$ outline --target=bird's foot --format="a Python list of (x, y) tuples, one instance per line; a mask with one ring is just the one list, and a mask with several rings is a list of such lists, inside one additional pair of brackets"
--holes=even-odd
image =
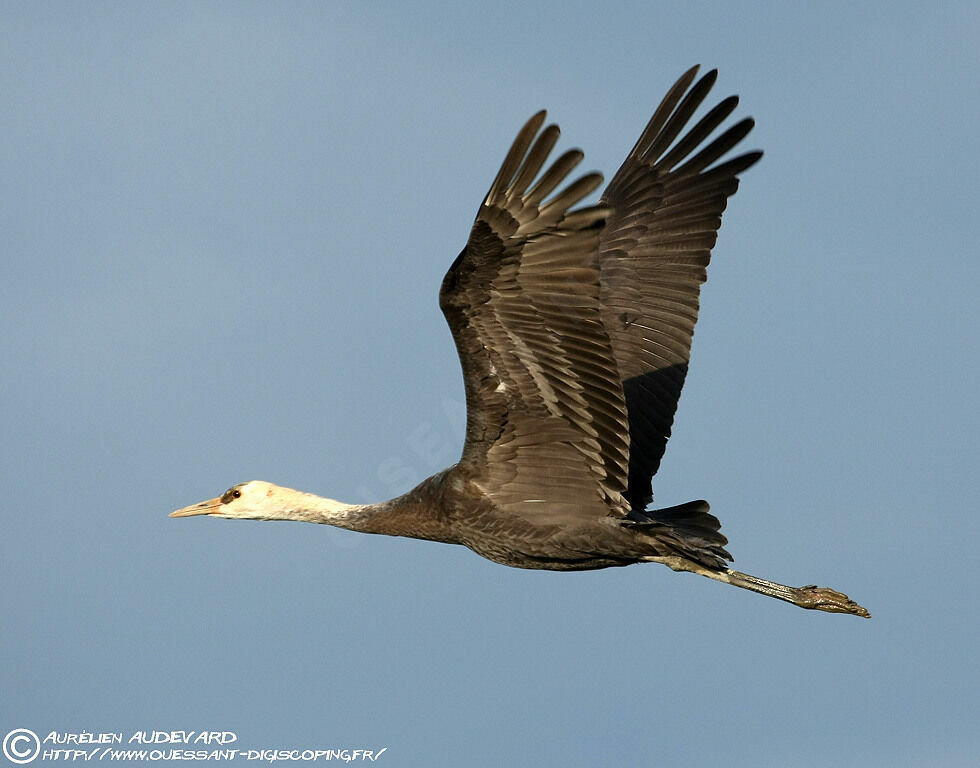
[(822, 588), (815, 585), (808, 585), (798, 589), (794, 602), (801, 607), (829, 612), (846, 613), (870, 619), (871, 613), (844, 594), (828, 588)]

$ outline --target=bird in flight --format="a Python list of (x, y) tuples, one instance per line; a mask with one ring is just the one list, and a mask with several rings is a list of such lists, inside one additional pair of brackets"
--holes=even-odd
[(700, 290), (728, 198), (736, 192), (740, 174), (760, 159), (757, 150), (722, 160), (749, 132), (755, 123), (747, 117), (711, 138), (737, 106), (737, 96), (726, 98), (689, 126), (717, 78), (715, 70), (696, 80), (698, 67), (691, 68), (669, 90), (597, 204), (575, 207), (603, 182), (600, 173), (589, 173), (567, 184), (566, 179), (584, 156), (580, 149), (569, 150), (545, 167), (560, 131), (539, 111), (519, 131), (477, 214), (467, 243), (444, 277), (438, 299), (454, 338), (463, 371), (467, 412), (465, 441), (460, 461), (394, 499), (374, 504), (349, 504), (256, 480), (234, 485), (219, 497), (172, 512), (173, 517), (196, 516), (323, 523), (358, 531), (461, 544), (498, 564), (531, 569), (588, 570), (653, 561), (812, 609), (870, 617), (868, 611), (838, 591), (814, 586), (791, 587), (733, 570), (719, 522), (703, 499), (661, 509), (652, 508), (652, 480), (663, 456), (687, 370)]

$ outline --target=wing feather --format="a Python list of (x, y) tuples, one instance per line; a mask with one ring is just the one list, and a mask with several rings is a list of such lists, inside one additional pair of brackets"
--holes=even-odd
[(447, 272), (439, 298), (456, 343), (464, 374), (467, 402), (467, 434), (461, 461), (486, 494), (501, 507), (541, 524), (610, 515), (624, 516), (628, 510), (624, 500), (628, 463), (628, 430), (625, 401), (609, 338), (601, 317), (598, 256), (600, 231), (610, 209), (602, 204), (570, 210), (601, 184), (602, 176), (593, 172), (561, 187), (583, 156), (580, 150), (567, 151), (541, 173), (558, 137), (558, 126), (542, 128), (544, 112), (536, 114), (518, 134), (479, 211), (466, 247)]
[(602, 182), (596, 172), (565, 183), (584, 155), (572, 148), (547, 165), (560, 133), (557, 125), (544, 126), (545, 112), (536, 113), (516, 136), (478, 213), (467, 244), (445, 275), (439, 299), (459, 352), (467, 396), (467, 432), (461, 463), (494, 503), (539, 525), (645, 509), (652, 498), (652, 480), (664, 451), (687, 370), (702, 283), (728, 198), (738, 189), (738, 175), (762, 156), (753, 151), (719, 163), (753, 129), (752, 119), (741, 120), (712, 138), (737, 107), (738, 97), (725, 98), (688, 128), (716, 81), (714, 70), (696, 81), (698, 67), (691, 68), (671, 87), (597, 205), (574, 208)]
[(724, 99), (681, 135), (714, 84), (718, 73), (711, 71), (695, 83), (697, 66), (684, 74), (670, 89), (624, 163), (603, 194), (602, 201), (612, 208), (600, 241), (601, 309), (623, 385), (629, 418), (630, 454), (627, 499), (633, 509), (643, 510), (652, 499), (652, 481), (664, 452), (688, 366), (691, 343), (699, 309), (699, 294), (728, 199), (737, 190), (739, 174), (761, 158), (761, 152), (749, 152), (717, 165), (711, 166), (744, 139), (754, 125), (752, 119), (744, 119), (724, 131), (699, 150), (737, 106), (737, 96)]

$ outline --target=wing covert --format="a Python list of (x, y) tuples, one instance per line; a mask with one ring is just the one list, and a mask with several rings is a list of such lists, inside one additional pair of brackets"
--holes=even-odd
[(467, 404), (467, 432), (461, 463), (475, 469), (484, 490), (499, 506), (541, 522), (624, 513), (628, 458), (628, 426), (619, 374), (600, 312), (598, 251), (601, 229), (610, 209), (605, 205), (571, 209), (601, 183), (601, 175), (592, 172), (559, 189), (583, 155), (578, 149), (565, 152), (542, 174), (545, 162), (558, 137), (557, 125), (541, 129), (546, 114), (540, 111), (519, 132), (478, 213), (467, 245), (445, 275), (439, 300), (455, 340), (463, 370)]

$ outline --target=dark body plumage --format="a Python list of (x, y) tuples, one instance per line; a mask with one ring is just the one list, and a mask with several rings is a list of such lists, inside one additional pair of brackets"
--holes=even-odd
[(724, 567), (726, 541), (704, 501), (656, 512), (645, 509), (652, 498), (651, 480), (663, 455), (686, 370), (698, 305), (698, 295), (727, 200), (738, 187), (737, 175), (760, 158), (756, 151), (713, 165), (751, 130), (750, 118), (737, 123), (698, 150), (738, 104), (735, 96), (723, 101), (676, 141), (716, 80), (712, 71), (695, 84), (696, 67), (672, 87), (597, 205), (572, 209), (602, 182), (594, 172), (558, 189), (583, 156), (577, 149), (565, 153), (541, 174), (559, 131), (554, 125), (542, 129), (545, 113), (537, 113), (518, 134), (478, 214), (468, 242), (445, 276), (439, 300), (456, 342), (464, 374), (468, 418), (465, 446), (459, 463), (392, 503), (411, 519), (426, 519), (420, 509), (440, 510), (444, 524), (432, 538), (456, 541), (497, 562), (518, 567), (569, 570), (625, 565), (653, 556), (680, 555), (712, 568)]
[(206, 514), (257, 519), (291, 519), (327, 523), (361, 531), (463, 544), (486, 558), (512, 567), (581, 571), (652, 560), (807, 607), (866, 616), (868, 612), (839, 592), (815, 587), (789, 587), (727, 568), (727, 542), (704, 500), (652, 510), (652, 480), (663, 455), (686, 374), (702, 283), (728, 198), (737, 191), (738, 175), (762, 157), (757, 151), (722, 160), (750, 131), (754, 122), (747, 118), (711, 137), (737, 106), (737, 97), (724, 99), (692, 126), (688, 125), (717, 78), (714, 70), (696, 82), (696, 66), (674, 83), (596, 206), (574, 207), (603, 181), (596, 172), (562, 186), (583, 155), (578, 149), (567, 152), (544, 168), (559, 135), (557, 126), (544, 126), (545, 112), (534, 115), (518, 134), (478, 213), (468, 241), (443, 280), (439, 298), (458, 350), (464, 377), (467, 411), (465, 445), (459, 462), (394, 500), (372, 505), (349, 505), (256, 481), (231, 488), (223, 497), (176, 511), (175, 516)]
[(747, 118), (710, 138), (737, 106), (738, 97), (725, 98), (690, 128), (689, 122), (716, 80), (715, 70), (696, 81), (696, 66), (674, 83), (596, 206), (573, 208), (603, 181), (593, 172), (559, 188), (584, 155), (576, 149), (565, 153), (541, 173), (559, 134), (555, 125), (542, 129), (546, 113), (537, 113), (519, 132), (477, 216), (467, 244), (451, 266), (441, 285), (440, 304), (454, 337), (463, 370), (467, 409), (466, 439), (460, 461), (399, 498), (371, 507), (359, 529), (463, 544), (488, 559), (511, 567), (582, 571), (654, 560), (810, 608), (868, 616), (867, 611), (833, 589), (787, 587), (727, 568), (726, 539), (705, 500), (652, 510), (652, 480), (663, 456), (686, 373), (702, 284), (728, 199), (738, 188), (738, 175), (762, 157), (756, 150), (721, 161), (750, 131), (754, 122)]

